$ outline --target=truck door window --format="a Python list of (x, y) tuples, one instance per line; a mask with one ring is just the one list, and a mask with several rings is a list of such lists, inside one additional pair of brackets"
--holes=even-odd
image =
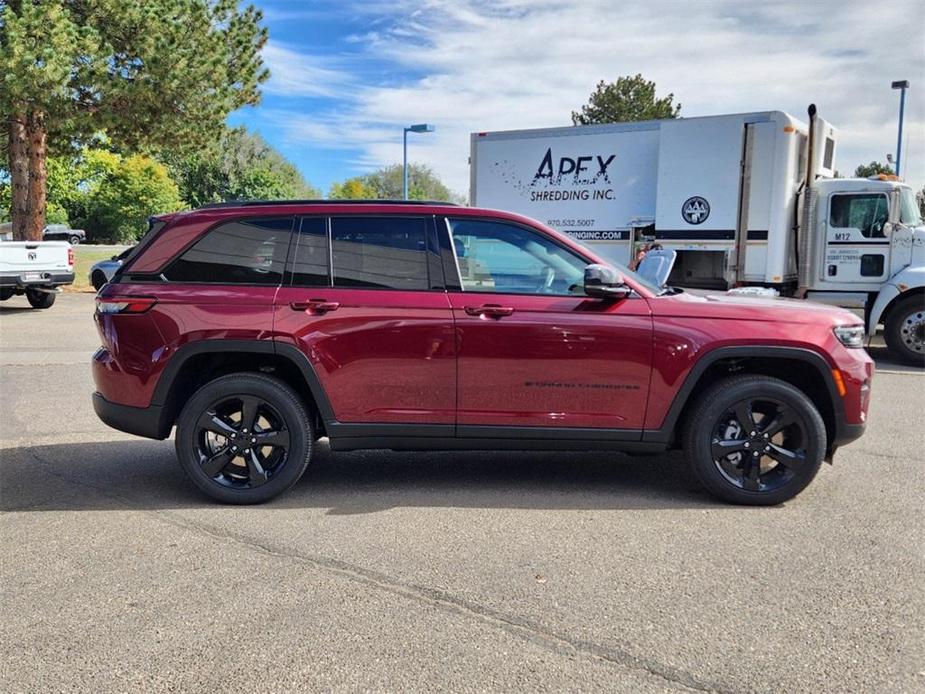
[(832, 196), (831, 203), (829, 221), (831, 227), (842, 229), (857, 229), (865, 238), (885, 238), (884, 227), (888, 221), (889, 213), (888, 199), (885, 194), (837, 194)]
[(518, 294), (548, 294), (557, 295), (582, 294), (584, 268), (587, 262), (539, 234), (512, 224), (482, 220), (449, 219), (450, 230), (464, 291)]

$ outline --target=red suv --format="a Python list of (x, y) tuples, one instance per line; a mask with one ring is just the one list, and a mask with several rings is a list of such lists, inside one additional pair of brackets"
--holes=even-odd
[(535, 221), (510, 213), (429, 203), (342, 203), (301, 201), (221, 205), (153, 218), (149, 232), (98, 296), (95, 317), (103, 345), (93, 356), (94, 408), (103, 421), (116, 429), (156, 439), (167, 438), (175, 424), (179, 462), (196, 486), (218, 500), (235, 503), (264, 502), (292, 486), (303, 474), (318, 438), (327, 437), (333, 450), (588, 449), (653, 452), (682, 447), (698, 480), (715, 495), (738, 504), (775, 504), (795, 496), (813, 479), (823, 460), (864, 432), (873, 364), (862, 346), (863, 324), (848, 312), (803, 302), (730, 295), (699, 296), (653, 284)]

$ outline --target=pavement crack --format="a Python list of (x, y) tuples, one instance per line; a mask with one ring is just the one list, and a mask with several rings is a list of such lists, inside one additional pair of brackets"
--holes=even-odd
[(133, 499), (86, 480), (73, 478), (56, 470), (52, 464), (31, 450), (30, 456), (52, 476), (69, 484), (89, 488), (123, 505), (127, 510), (152, 515), (167, 524), (225, 542), (230, 542), (260, 553), (298, 563), (420, 603), (432, 606), (503, 630), (519, 638), (561, 655), (584, 657), (647, 673), (674, 687), (681, 687), (694, 691), (732, 694), (735, 690), (702, 679), (680, 668), (634, 655), (627, 646), (605, 645), (557, 631), (534, 621), (460, 598), (438, 589), (401, 581), (380, 572), (328, 557), (303, 553), (195, 521), (175, 510), (141, 508)]

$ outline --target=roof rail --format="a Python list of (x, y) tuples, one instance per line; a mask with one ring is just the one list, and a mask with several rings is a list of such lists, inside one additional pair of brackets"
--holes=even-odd
[(266, 205), (335, 205), (346, 204), (355, 205), (359, 204), (374, 205), (426, 205), (457, 206), (456, 203), (445, 201), (419, 200), (397, 200), (387, 199), (383, 200), (369, 199), (289, 199), (285, 200), (236, 200), (204, 204), (195, 210), (230, 207), (240, 207)]

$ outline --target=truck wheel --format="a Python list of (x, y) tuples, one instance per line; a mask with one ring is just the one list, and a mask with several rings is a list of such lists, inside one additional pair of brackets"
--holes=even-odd
[(890, 312), (886, 322), (884, 336), (891, 355), (903, 363), (912, 365), (921, 366), (925, 365), (925, 298), (921, 295), (913, 295), (899, 302)]
[(14, 289), (0, 289), (0, 301), (6, 301), (14, 295)]
[(26, 294), (29, 304), (36, 309), (45, 309), (49, 308), (55, 303), (56, 297), (56, 293), (51, 293), (27, 289)]
[(71, 235), (69, 239), (70, 244), (75, 246), (80, 244), (81, 240), (80, 236), (75, 235)]
[(795, 386), (775, 378), (755, 375), (743, 375), (725, 379), (713, 385), (694, 402), (683, 433), (683, 444), (694, 478), (715, 496), (733, 503), (749, 505), (778, 505), (796, 496), (810, 483), (819, 470), (826, 448), (826, 432), (824, 422), (811, 400)]
[(105, 275), (101, 270), (97, 270), (92, 273), (91, 282), (92, 286), (98, 291), (106, 284), (107, 280)]
[(182, 468), (198, 488), (213, 498), (226, 503), (249, 504), (265, 502), (293, 486), (305, 471), (313, 449), (314, 438), (309, 417), (301, 400), (294, 390), (279, 379), (252, 373), (238, 373), (218, 378), (201, 387), (189, 400), (177, 420), (176, 452)]

